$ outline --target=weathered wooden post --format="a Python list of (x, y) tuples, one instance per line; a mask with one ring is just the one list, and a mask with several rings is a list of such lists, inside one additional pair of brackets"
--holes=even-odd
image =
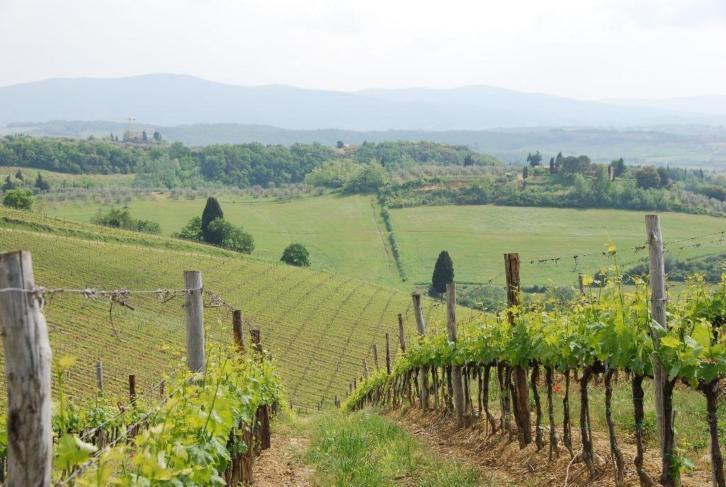
[(378, 353), (377, 349), (377, 345), (374, 343), (372, 346), (372, 350), (374, 363), (375, 369), (378, 370), (379, 368)]
[(386, 354), (385, 358), (386, 364), (386, 370), (389, 375), (391, 372), (391, 363), (390, 344), (390, 340), (389, 333), (385, 332), (385, 342)]
[(103, 367), (102, 360), (101, 362), (100, 360), (96, 362), (95, 366), (97, 386), (98, 390), (102, 393), (104, 389), (104, 378)]
[(245, 351), (245, 347), (244, 342), (242, 326), (243, 321), (242, 314), (241, 310), (233, 310), (233, 336), (235, 345), (238, 351), (243, 352)]
[(261, 356), (263, 352), (263, 348), (261, 342), (261, 331), (257, 328), (253, 328), (255, 329), (250, 329), (250, 333), (252, 345), (252, 349)]
[(368, 366), (367, 359), (364, 358), (363, 360), (363, 364), (364, 376), (365, 380), (367, 380), (369, 375), (369, 371)]
[[(523, 447), (531, 443), (531, 420), (529, 410), (529, 391), (526, 367), (518, 365), (511, 368), (514, 376), (514, 393), (512, 397), (512, 403), (516, 422), (518, 429), (520, 446)], [(511, 308), (520, 306), (521, 302), (520, 281), (520, 261), (518, 253), (508, 253), (504, 255), (507, 292), (507, 299), (510, 310), (508, 312), (508, 318), (510, 325), (514, 325), (514, 313)]]
[[(662, 461), (661, 482), (664, 486), (677, 486), (681, 484), (680, 475), (677, 467), (673, 465), (676, 446), (674, 427), (674, 414), (672, 400), (672, 393), (675, 382), (668, 379), (666, 372), (657, 355), (654, 352), (651, 358), (653, 364), (656, 411), (656, 417), (659, 434)], [(651, 294), (651, 310), (652, 320), (664, 330), (668, 329), (666, 309), (667, 299), (663, 239), (658, 215), (645, 215), (646, 236), (649, 252), (649, 282)], [(660, 336), (654, 329), (651, 335), (655, 349), (659, 347)]]
[(135, 407), (136, 405), (137, 394), (136, 387), (136, 376), (133, 374), (128, 375), (129, 395), (129, 401), (131, 405)]
[[(464, 417), (464, 397), (462, 377), (462, 368), (458, 365), (451, 365), (451, 375), (453, 398), (453, 404), (458, 426), (461, 427), (465, 426)], [(457, 343), (456, 309), (456, 293), (455, 282), (447, 283), (447, 335), (450, 342)]]
[(578, 273), (578, 284), (580, 295), (584, 296), (585, 294), (584, 282), (584, 278), (582, 273)]
[(202, 274), (198, 271), (184, 271), (185, 295), (186, 327), (187, 364), (190, 370), (194, 372), (203, 372), (205, 363), (204, 312)]
[(41, 311), (42, 296), (35, 286), (31, 254), (27, 250), (0, 254), (0, 327), (3, 336), (7, 395), (7, 476), (5, 484), (9, 487), (50, 486), (51, 482), (52, 438), (51, 419), (51, 354), (45, 318)]
[(402, 354), (406, 354), (406, 347), (404, 329), (404, 323), (403, 316), (400, 312), (398, 315), (398, 325), (399, 339), (399, 343)]
[[(426, 326), (423, 312), (420, 293), (417, 292), (412, 294), (412, 301), (417, 330), (417, 332), (420, 338), (425, 337), (425, 330)], [(418, 380), (419, 394), (421, 401), (421, 408), (425, 413), (428, 409), (429, 402), (428, 397), (428, 371), (425, 366), (418, 375)]]

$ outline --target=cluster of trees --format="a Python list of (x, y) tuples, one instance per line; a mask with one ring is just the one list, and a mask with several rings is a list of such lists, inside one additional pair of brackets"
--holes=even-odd
[(356, 161), (361, 162), (379, 161), (381, 165), (388, 169), (424, 164), (472, 166), (476, 165), (494, 165), (499, 162), (490, 156), (479, 154), (464, 146), (457, 146), (424, 141), (417, 142), (395, 141), (389, 141), (380, 143), (364, 142), (354, 150), (353, 156)]
[(311, 171), (305, 178), (304, 183), (314, 186), (340, 189), (346, 193), (375, 193), (388, 182), (389, 176), (385, 169), (377, 162), (363, 163), (357, 163), (349, 159), (343, 159), (336, 161), (329, 161)]
[(316, 169), (327, 163), (347, 161), (339, 169), (352, 172), (351, 163), (368, 169), (359, 182), (365, 192), (371, 186), (365, 180), (370, 177), (378, 178), (381, 172), (376, 170), (376, 165), (388, 170), (422, 164), (455, 165), (467, 166), (495, 164), (495, 160), (462, 147), (428, 142), (402, 142), (364, 143), (359, 146), (349, 146), (339, 149), (319, 144), (267, 145), (256, 143), (231, 145), (219, 144), (194, 149), (177, 142), (172, 145), (119, 143), (106, 139), (75, 140), (52, 138), (33, 138), (26, 136), (8, 136), (0, 139), (0, 166), (23, 166), (77, 174), (137, 173), (135, 185), (145, 187), (196, 187), (207, 184), (223, 184), (242, 188), (254, 186), (267, 187), (301, 182)]
[(209, 196), (201, 217), (193, 217), (182, 230), (173, 236), (179, 238), (202, 242), (239, 252), (249, 254), (254, 250), (254, 240), (251, 234), (225, 220), (223, 212), (217, 199)]
[(99, 209), (97, 213), (91, 220), (92, 223), (109, 227), (141, 232), (146, 233), (158, 234), (161, 233), (160, 225), (156, 222), (146, 220), (136, 219), (132, 217), (128, 208), (112, 208), (106, 211)]
[(726, 203), (684, 189), (668, 188), (641, 188), (632, 180), (612, 181), (606, 167), (599, 166), (595, 175), (576, 174), (566, 179), (567, 185), (553, 184), (523, 185), (514, 180), (491, 176), (483, 176), (473, 183), (453, 186), (435, 178), (388, 185), (380, 191), (382, 201), (390, 208), (449, 204), (470, 205), (493, 204), (505, 206), (560, 207), (589, 208), (611, 208), (653, 211), (678, 211), (690, 213), (724, 215), (726, 211)]
[(29, 189), (33, 189), (39, 192), (45, 192), (50, 190), (50, 184), (39, 172), (34, 179), (27, 177), (20, 169), (13, 175), (7, 175), (5, 178), (0, 190), (4, 192), (14, 189), (18, 189), (22, 188)]

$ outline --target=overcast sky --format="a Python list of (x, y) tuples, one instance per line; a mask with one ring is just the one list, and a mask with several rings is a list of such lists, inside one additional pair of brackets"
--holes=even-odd
[(446, 87), (481, 84), (588, 99), (726, 94), (726, 0), (247, 0), (0, 0), (0, 86), (54, 77), (112, 77), (151, 73), (182, 73), (234, 84), (288, 84), (312, 88), (351, 90), (373, 87)]

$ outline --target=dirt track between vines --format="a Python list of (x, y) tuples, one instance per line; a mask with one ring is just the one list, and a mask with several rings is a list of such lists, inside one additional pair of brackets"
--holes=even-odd
[[(533, 444), (523, 449), (519, 448), (516, 439), (510, 441), (508, 435), (496, 434), (489, 437), (480, 422), (469, 428), (458, 429), (449, 416), (436, 412), (430, 412), (424, 415), (418, 410), (412, 410), (402, 413), (398, 410), (392, 410), (383, 414), (428, 446), (438, 455), (465, 463), (477, 469), (486, 477), (493, 477), (506, 485), (542, 487), (549, 486), (563, 486), (569, 468), (568, 487), (589, 486), (614, 486), (614, 477), (607, 436), (597, 432), (593, 432), (598, 472), (594, 479), (590, 478), (583, 462), (572, 462), (567, 450), (561, 449), (558, 457), (549, 462), (547, 444), (539, 453)], [(629, 438), (621, 437), (619, 443), (626, 462), (626, 486), (640, 486), (632, 460), (635, 454), (635, 445), (629, 442)], [(700, 471), (683, 474), (683, 487), (699, 487), (711, 485), (709, 471)], [(655, 451), (646, 451), (646, 469), (654, 480), (660, 465)], [(576, 451), (580, 441), (577, 428), (573, 427), (573, 447)], [(545, 430), (545, 441), (549, 434)]]

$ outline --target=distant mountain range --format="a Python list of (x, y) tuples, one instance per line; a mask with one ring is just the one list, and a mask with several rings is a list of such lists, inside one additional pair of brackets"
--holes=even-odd
[(411, 88), (405, 89), (377, 89), (349, 92), (304, 89), (283, 85), (238, 86), (213, 82), (189, 76), (161, 74), (109, 79), (82, 78), (74, 79), (57, 79), (0, 87), (0, 126), (12, 123), (43, 122), (62, 120), (123, 122), (131, 118), (150, 124), (169, 126), (188, 124), (234, 124), (265, 125), (297, 130), (334, 129), (366, 131), (397, 130), (478, 130), (495, 128), (540, 126), (607, 127), (684, 123), (717, 124), (726, 123), (726, 96), (682, 98), (654, 101), (633, 100), (585, 101), (547, 95), (521, 92), (486, 86), (472, 86), (450, 89)]

